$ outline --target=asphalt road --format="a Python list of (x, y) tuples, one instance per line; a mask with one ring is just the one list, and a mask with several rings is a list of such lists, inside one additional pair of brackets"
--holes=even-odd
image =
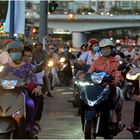
[[(46, 95), (44, 102), (44, 108), (41, 122), (40, 123), (42, 128), (40, 132), (38, 134), (38, 138), (41, 139), (84, 139), (83, 133), (81, 128), (81, 124), (80, 117), (77, 112), (77, 108), (73, 108), (72, 104), (67, 101), (67, 100), (72, 98), (72, 93), (69, 89), (69, 87), (61, 87), (57, 88), (57, 86), (53, 91), (53, 93), (54, 97), (47, 97)], [(132, 121), (133, 117), (133, 115), (134, 101), (124, 101), (123, 109), (122, 114), (122, 122), (126, 124), (127, 127)], [(117, 135), (114, 139), (132, 139), (132, 135), (125, 128), (122, 132)]]

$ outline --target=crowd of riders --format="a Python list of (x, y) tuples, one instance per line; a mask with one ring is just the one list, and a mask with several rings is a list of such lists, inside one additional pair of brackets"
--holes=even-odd
[[(119, 120), (116, 118), (117, 114), (113, 106), (113, 102), (114, 94), (116, 90), (116, 86), (123, 82), (125, 79), (124, 75), (117, 68), (120, 63), (118, 62), (122, 61), (127, 64), (128, 63), (132, 63), (134, 66), (140, 59), (140, 50), (138, 46), (134, 48), (131, 44), (127, 46), (127, 49), (122, 51), (123, 47), (120, 43), (114, 43), (110, 40), (112, 39), (104, 38), (99, 41), (95, 38), (92, 38), (88, 41), (81, 45), (80, 50), (76, 55), (69, 51), (70, 48), (67, 44), (63, 46), (63, 52), (60, 52), (58, 48), (55, 44), (48, 44), (48, 50), (43, 49), (43, 44), (38, 42), (34, 46), (30, 43), (25, 45), (23, 43), (16, 40), (12, 40), (4, 45), (4, 49), (0, 55), (0, 63), (5, 66), (5, 71), (8, 73), (24, 79), (27, 83), (27, 87), (25, 88), (24, 92), (26, 99), (26, 112), (27, 116), (26, 127), (27, 132), (32, 136), (37, 134), (41, 128), (39, 123), (41, 119), (43, 109), (43, 105), (44, 95), (46, 93), (48, 97), (53, 97), (52, 90), (57, 86), (63, 86), (62, 83), (66, 86), (71, 86), (72, 88), (73, 77), (84, 78), (84, 76), (97, 70), (106, 72), (112, 76), (113, 80), (111, 86), (111, 93), (110, 104), (113, 116), (112, 121), (112, 125), (118, 125), (118, 120), (121, 124), (121, 119)], [(131, 131), (138, 129), (140, 120), (140, 97), (138, 94), (135, 106), (134, 114), (134, 118), (133, 125), (128, 127), (128, 130)], [(86, 109), (86, 105), (82, 102), (81, 119), (82, 123), (82, 127), (84, 127), (84, 113)], [(64, 58), (66, 67), (62, 69), (59, 62), (60, 58)], [(51, 67), (48, 65), (51, 61), (52, 63)], [(105, 116), (109, 116), (107, 111)], [(105, 117), (104, 122), (107, 122)]]

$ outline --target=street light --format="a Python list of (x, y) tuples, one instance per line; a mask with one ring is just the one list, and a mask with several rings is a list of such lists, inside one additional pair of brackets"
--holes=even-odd
[(68, 19), (72, 20), (76, 18), (75, 17), (73, 13), (69, 13), (71, 14), (68, 14)]

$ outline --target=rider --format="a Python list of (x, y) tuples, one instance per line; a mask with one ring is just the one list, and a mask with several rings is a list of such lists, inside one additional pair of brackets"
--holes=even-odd
[[(23, 48), (22, 44), (18, 42), (14, 41), (13, 41), (7, 44), (7, 50), (10, 56), (12, 61), (9, 62), (5, 67), (4, 73), (12, 75), (11, 74), (23, 79), (23, 80), (27, 82), (27, 85), (31, 84), (29, 83), (34, 83), (36, 86), (33, 91), (32, 94), (42, 95), (42, 86), (38, 84), (36, 80), (35, 79), (34, 74), (33, 76), (31, 65), (27, 64), (26, 64), (22, 61), (23, 53), (22, 55)], [(26, 106), (27, 120), (27, 124), (26, 128), (27, 132), (31, 133), (33, 129), (34, 122), (35, 108), (33, 100), (28, 96), (28, 93), (26, 89), (22, 92), (24, 92), (26, 98), (25, 99)]]
[[(121, 110), (120, 109), (120, 113), (119, 111), (117, 115), (116, 113), (113, 105), (114, 104), (114, 100), (113, 100), (116, 95), (116, 86), (122, 79), (123, 81), (123, 78), (121, 74), (121, 71), (118, 71), (117, 68), (120, 63), (119, 62), (116, 58), (112, 56), (113, 46), (114, 46), (113, 42), (109, 39), (104, 38), (104, 39), (101, 40), (99, 44), (100, 49), (102, 56), (101, 56), (93, 62), (91, 66), (88, 71), (88, 73), (91, 73), (97, 70), (106, 72), (111, 75), (114, 79), (114, 81), (113, 81), (111, 86), (110, 87), (111, 92), (110, 96), (111, 98), (110, 97), (110, 102), (109, 102), (112, 109), (113, 118), (112, 119), (112, 125), (114, 125), (117, 129), (118, 125), (118, 122), (122, 120), (117, 120), (121, 118), (117, 118), (118, 114), (120, 114)], [(105, 117), (109, 117), (109, 112), (105, 111), (107, 112), (103, 112), (107, 115), (100, 117), (103, 119), (103, 123), (104, 121), (103, 127), (107, 127), (108, 122), (106, 121), (110, 120)], [(106, 128), (105, 130), (107, 130)]]
[(133, 60), (136, 54), (134, 50), (132, 45), (131, 44), (127, 46), (127, 50), (125, 51), (124, 52), (124, 56), (126, 57), (130, 56), (130, 60)]
[(88, 71), (89, 68), (93, 62), (95, 60), (100, 56), (98, 43), (99, 43), (97, 39), (95, 38), (93, 38), (89, 40), (88, 43), (89, 47), (89, 51), (87, 51), (81, 54), (82, 55), (78, 58), (77, 62), (82, 66), (83, 66), (84, 71)]
[(66, 60), (65, 61), (66, 65), (67, 63), (67, 67), (63, 70), (64, 80), (65, 81), (67, 86), (69, 86), (71, 84), (73, 76), (71, 64), (76, 57), (70, 52), (69, 51), (69, 46), (67, 45), (65, 45), (63, 49), (64, 49), (64, 51), (61, 55), (63, 58), (64, 56)]
[(47, 58), (46, 59), (47, 61), (52, 60), (53, 62), (53, 67), (51, 69), (52, 78), (51, 85), (51, 89), (53, 89), (56, 85), (59, 86), (60, 85), (60, 81), (58, 77), (58, 65), (59, 55), (55, 52), (56, 50), (56, 48), (54, 44), (49, 44), (48, 49), (49, 47), (49, 52)]
[[(32, 88), (36, 85), (31, 84), (28, 86), (29, 98), (30, 96), (33, 100), (35, 105), (35, 114), (34, 125), (32, 133), (37, 134), (39, 132), (40, 128), (39, 122), (41, 119), (43, 108), (44, 103), (43, 102), (44, 98), (43, 95), (31, 94), (31, 93), (34, 89)], [(30, 45), (26, 45), (25, 47), (24, 45), (23, 57), (23, 61), (28, 64), (32, 65), (31, 63), (32, 61), (32, 46)], [(33, 73), (35, 78), (38, 82), (38, 84), (43, 85), (44, 85), (43, 78), (43, 76), (45, 72), (43, 71), (37, 73)], [(32, 67), (32, 68), (34, 72), (33, 66)]]
[(116, 55), (120, 56), (121, 59), (124, 59), (125, 57), (123, 53), (121, 51), (122, 45), (120, 43), (116, 43), (115, 45), (115, 49), (113, 53), (114, 56), (118, 56)]
[(87, 51), (88, 43), (85, 43), (81, 45), (80, 48), (80, 52), (78, 52), (77, 57), (78, 58), (79, 58), (81, 54)]
[[(40, 71), (44, 71), (45, 70), (45, 66), (47, 55), (46, 49), (45, 51), (43, 48), (43, 44), (38, 42), (35, 46), (35, 48), (33, 52), (32, 53), (32, 64), (36, 66), (36, 69)], [(49, 82), (50, 82), (45, 76), (44, 78), (43, 81), (44, 79), (44, 84), (46, 88), (48, 91), (47, 96), (49, 97), (53, 97), (50, 90), (50, 86)]]

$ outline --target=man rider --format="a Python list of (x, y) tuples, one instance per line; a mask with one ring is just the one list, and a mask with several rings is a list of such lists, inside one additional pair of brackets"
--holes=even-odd
[(67, 67), (63, 70), (63, 74), (64, 80), (67, 86), (70, 86), (72, 81), (73, 75), (72, 71), (71, 64), (76, 57), (70, 52), (69, 51), (69, 46), (67, 45), (65, 45), (63, 49), (64, 49), (64, 51), (61, 55), (63, 58), (64, 56), (66, 60), (65, 61), (66, 65), (67, 63)]
[[(40, 72), (44, 70), (45, 69), (46, 57), (47, 59), (47, 54), (46, 50), (43, 49), (43, 44), (38, 42), (39, 43), (36, 43), (34, 51), (32, 53), (32, 64), (36, 66), (36, 71), (39, 71)], [(50, 86), (49, 82), (50, 82), (45, 76), (44, 79), (43, 78), (44, 82), (45, 87), (44, 85), (45, 89), (49, 90), (48, 91), (47, 96), (49, 97), (53, 97), (52, 94), (50, 90)]]

